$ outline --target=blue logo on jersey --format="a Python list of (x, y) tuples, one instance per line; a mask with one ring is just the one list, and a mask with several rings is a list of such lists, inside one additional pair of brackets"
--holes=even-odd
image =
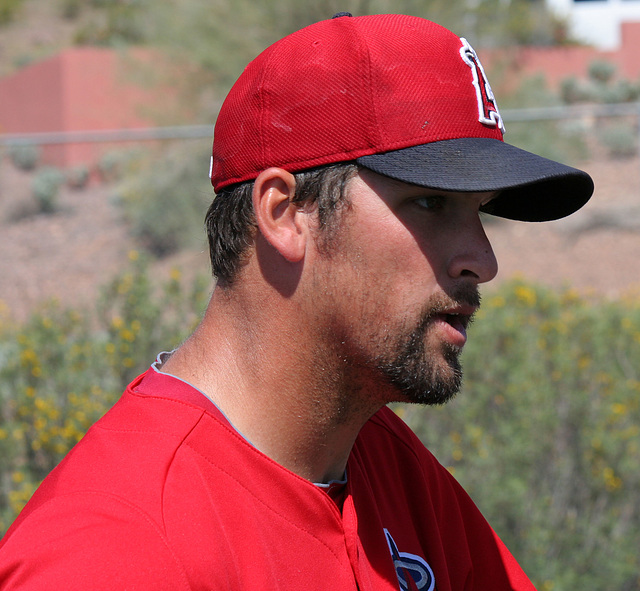
[(394, 564), (401, 591), (433, 591), (435, 586), (435, 578), (431, 568), (424, 558), (413, 554), (399, 551), (396, 544), (386, 527), (384, 530)]

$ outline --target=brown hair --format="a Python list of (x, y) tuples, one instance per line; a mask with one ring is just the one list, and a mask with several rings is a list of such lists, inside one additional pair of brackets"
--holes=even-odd
[[(212, 272), (221, 286), (230, 286), (238, 276), (239, 271), (248, 258), (256, 229), (256, 224), (252, 201), (253, 180), (223, 189), (214, 199), (206, 215), (205, 224), (209, 245)], [(347, 162), (311, 169), (294, 174), (296, 185), (295, 194), (291, 202), (299, 204), (312, 204), (316, 207), (319, 230), (319, 247), (326, 251), (330, 248), (331, 239), (339, 226), (340, 213), (348, 203), (346, 188), (347, 182), (357, 173), (357, 165), (352, 162)]]

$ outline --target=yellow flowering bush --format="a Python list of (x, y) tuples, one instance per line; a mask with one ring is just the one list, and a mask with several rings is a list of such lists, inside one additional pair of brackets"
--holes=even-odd
[(206, 300), (206, 282), (198, 279), (189, 290), (180, 284), (175, 274), (163, 285), (154, 284), (148, 274), (144, 257), (131, 256), (132, 267), (105, 287), (94, 314), (63, 309), (56, 303), (49, 303), (22, 326), (1, 326), (0, 334), (0, 533), (6, 530), (43, 478), (82, 437), (90, 426), (117, 400), (127, 383), (151, 364), (159, 351), (175, 347), (195, 325)]
[[(555, 292), (518, 280), (487, 295), (481, 312), (470, 330), (470, 339), (464, 354), (465, 384), (458, 398), (444, 408), (397, 407), (399, 413), (466, 488), (540, 589), (639, 589), (640, 505), (640, 292), (614, 301), (587, 298), (572, 290)], [(8, 527), (43, 478), (120, 395), (127, 382), (148, 367), (159, 351), (176, 346), (192, 330), (206, 304), (207, 280), (186, 288), (177, 270), (160, 286), (149, 277), (143, 256), (133, 252), (129, 269), (105, 287), (92, 316), (51, 304), (22, 326), (0, 327), (0, 532)]]
[(462, 393), (445, 409), (413, 409), (404, 416), (437, 457), (454, 472), (539, 587), (566, 590), (578, 588), (640, 589), (640, 346), (640, 297), (626, 297), (614, 302), (578, 295), (574, 290), (552, 291), (517, 280), (486, 296), (482, 311), (470, 329), (470, 339), (463, 356), (465, 382)]

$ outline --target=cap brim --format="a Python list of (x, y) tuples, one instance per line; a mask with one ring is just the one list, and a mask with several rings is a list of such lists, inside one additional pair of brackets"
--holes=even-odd
[(592, 197), (594, 186), (591, 177), (585, 172), (539, 156), (495, 139), (487, 138), (462, 138), (424, 144), (386, 153), (364, 156), (357, 159), (358, 164), (383, 175), (405, 182), (443, 191), (460, 192), (479, 192), (500, 191), (499, 195), (483, 208), (484, 212), (509, 219), (525, 221), (549, 221), (567, 216), (581, 208)]

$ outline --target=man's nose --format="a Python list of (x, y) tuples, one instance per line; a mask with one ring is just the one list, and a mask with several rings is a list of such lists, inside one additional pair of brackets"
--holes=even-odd
[(462, 277), (471, 278), (478, 284), (490, 281), (498, 274), (498, 264), (493, 249), (482, 224), (480, 217), (476, 215), (474, 219), (464, 231), (460, 233), (460, 245), (457, 252), (450, 261), (448, 271), (450, 276), (457, 279)]

